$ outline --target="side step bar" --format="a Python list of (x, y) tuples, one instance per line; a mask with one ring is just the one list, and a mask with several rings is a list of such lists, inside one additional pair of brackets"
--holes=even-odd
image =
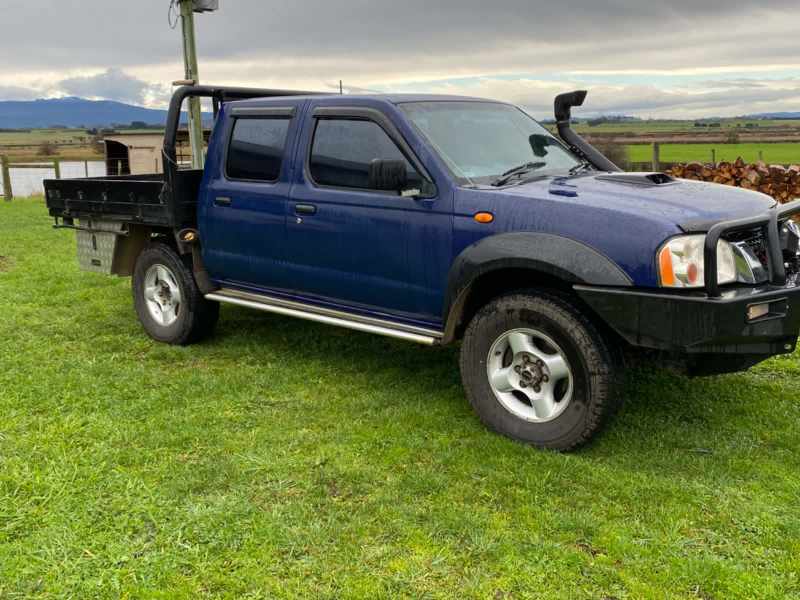
[(364, 332), (371, 333), (431, 346), (441, 342), (442, 332), (383, 320), (305, 304), (274, 297), (255, 294), (229, 289), (222, 289), (204, 296), (208, 300), (236, 305), (259, 310)]

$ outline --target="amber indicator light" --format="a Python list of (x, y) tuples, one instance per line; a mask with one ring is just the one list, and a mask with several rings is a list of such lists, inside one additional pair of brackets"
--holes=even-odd
[(487, 224), (493, 222), (494, 218), (493, 214), (488, 212), (479, 212), (474, 215), (474, 220), (479, 223), (483, 224)]

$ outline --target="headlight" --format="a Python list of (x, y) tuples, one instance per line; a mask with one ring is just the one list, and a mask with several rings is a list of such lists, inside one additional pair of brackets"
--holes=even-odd
[[(673, 238), (666, 242), (658, 254), (658, 260), (659, 280), (662, 287), (680, 288), (698, 288), (704, 286), (704, 253), (705, 235), (688, 235)], [(717, 275), (719, 284), (731, 283), (737, 280), (737, 269), (733, 249), (727, 241), (720, 240), (717, 247)]]

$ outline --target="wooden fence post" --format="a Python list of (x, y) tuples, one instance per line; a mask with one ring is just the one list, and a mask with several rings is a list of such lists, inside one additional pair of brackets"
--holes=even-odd
[(716, 168), (717, 163), (716, 162), (716, 150), (712, 148), (711, 151), (711, 161), (712, 167)]
[(60, 180), (61, 178), (60, 159), (56, 158), (57, 159), (53, 159), (53, 163), (55, 174), (55, 179)]
[(660, 145), (657, 141), (652, 144), (652, 171), (656, 172), (660, 171)]
[(5, 201), (10, 202), (13, 197), (13, 192), (11, 183), (9, 159), (4, 154), (0, 159), (2, 174), (2, 179)]

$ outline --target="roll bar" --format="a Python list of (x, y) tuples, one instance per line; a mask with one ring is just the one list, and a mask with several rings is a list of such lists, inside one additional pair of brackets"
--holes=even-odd
[(317, 95), (322, 93), (308, 91), (235, 87), (215, 86), (183, 86), (176, 89), (171, 99), (168, 112), (163, 150), (164, 157), (169, 164), (169, 172), (177, 169), (177, 155), (176, 148), (178, 131), (180, 123), (181, 108), (185, 99), (191, 97), (206, 97), (214, 99), (214, 112), (216, 117), (220, 103), (235, 100), (271, 97)]

